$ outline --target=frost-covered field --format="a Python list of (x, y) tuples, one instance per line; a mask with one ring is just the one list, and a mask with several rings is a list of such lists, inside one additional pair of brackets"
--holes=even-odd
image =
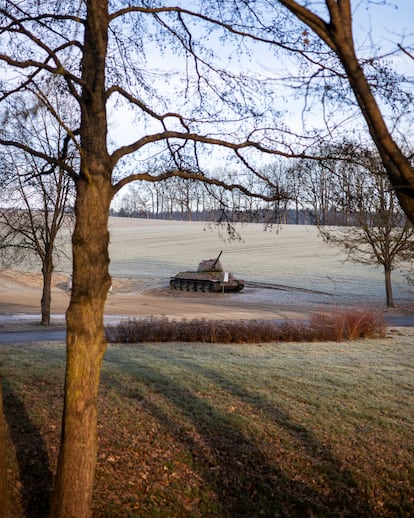
[[(247, 281), (260, 281), (324, 292), (330, 295), (317, 295), (321, 300), (348, 303), (383, 303), (385, 298), (383, 271), (379, 268), (347, 262), (343, 252), (324, 243), (314, 226), (301, 226), (289, 225), (266, 231), (261, 224), (245, 224), (237, 227), (242, 241), (229, 241), (224, 229), (199, 222), (185, 222), (116, 218), (110, 218), (111, 243), (110, 248), (112, 276), (133, 277), (165, 281), (179, 271), (196, 269), (200, 259), (214, 257), (223, 249), (222, 261), (224, 268)], [(393, 274), (394, 297), (397, 303), (414, 302), (414, 289), (407, 285), (402, 271), (396, 270)], [(267, 297), (275, 297), (275, 290), (267, 290)], [(306, 299), (306, 293), (300, 291), (300, 296)]]

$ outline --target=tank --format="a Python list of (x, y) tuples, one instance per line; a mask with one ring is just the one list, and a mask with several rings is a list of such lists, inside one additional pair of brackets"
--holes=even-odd
[(232, 273), (224, 271), (220, 261), (221, 251), (217, 258), (213, 259), (202, 260), (199, 264), (197, 271), (190, 271), (180, 272), (170, 279), (170, 288), (176, 290), (187, 291), (210, 292), (234, 292), (241, 291), (244, 287), (244, 281), (239, 279), (235, 279)]

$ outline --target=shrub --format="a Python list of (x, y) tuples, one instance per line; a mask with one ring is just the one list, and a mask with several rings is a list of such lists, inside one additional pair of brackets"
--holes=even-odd
[(314, 333), (322, 340), (353, 340), (359, 338), (371, 338), (384, 336), (386, 328), (386, 324), (382, 313), (364, 308), (354, 308), (346, 310), (337, 310), (331, 313), (317, 313), (311, 316), (309, 324), (314, 330)]
[(384, 317), (381, 313), (366, 309), (352, 309), (327, 313), (315, 313), (308, 321), (288, 320), (282, 322), (265, 320), (243, 320), (229, 321), (200, 319), (184, 320), (170, 320), (165, 317), (160, 318), (152, 317), (141, 319), (130, 319), (106, 328), (107, 339), (112, 342), (124, 343), (165, 342), (179, 341), (184, 342), (231, 343), (260, 343), (284, 341), (329, 341), (353, 340), (359, 338), (371, 338), (384, 336), (386, 328)]

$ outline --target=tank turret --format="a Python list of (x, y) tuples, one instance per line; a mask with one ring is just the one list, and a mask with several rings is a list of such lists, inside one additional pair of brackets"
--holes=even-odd
[(180, 272), (170, 279), (170, 288), (176, 290), (187, 291), (210, 292), (221, 292), (219, 291), (230, 292), (241, 291), (244, 287), (244, 281), (239, 279), (235, 279), (232, 273), (224, 271), (221, 263), (219, 260), (222, 254), (222, 250), (216, 258), (203, 260), (199, 263), (197, 272), (190, 271)]
[(219, 260), (222, 253), (222, 251), (221, 251), (217, 258), (213, 259), (202, 260), (199, 264), (198, 268), (198, 272), (200, 273), (207, 272), (222, 272), (223, 270), (221, 262)]

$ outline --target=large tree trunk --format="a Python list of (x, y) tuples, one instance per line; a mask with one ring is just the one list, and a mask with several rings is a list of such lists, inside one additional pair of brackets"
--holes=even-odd
[(42, 294), (41, 303), (41, 325), (49, 326), (50, 322), (51, 306), (51, 290), (52, 284), (53, 264), (53, 260), (52, 251), (47, 251), (44, 259), (42, 268), (43, 282)]
[(9, 516), (8, 493), (7, 461), (6, 432), (6, 426), (4, 414), (3, 403), (2, 380), (0, 375), (0, 518), (6, 518)]
[(52, 518), (86, 518), (90, 516), (97, 450), (97, 401), (101, 364), (106, 348), (106, 344), (103, 320), (106, 297), (110, 286), (108, 245), (109, 241), (108, 224), (109, 208), (113, 193), (111, 184), (112, 164), (106, 147), (107, 129), (105, 79), (105, 64), (107, 47), (108, 9), (107, 0), (88, 0), (83, 50), (82, 77), (84, 85), (82, 91), (82, 113), (80, 135), (82, 149), (80, 175), (76, 183), (77, 192), (75, 208), (76, 220), (72, 241), (73, 253), (73, 282), (70, 305), (67, 311), (67, 362), (65, 384), (65, 394), (61, 444), (51, 511)]
[(77, 204), (77, 220), (73, 237), (73, 286), (70, 304), (67, 313), (67, 362), (65, 384), (65, 396), (61, 446), (51, 514), (53, 518), (61, 517), (84, 518), (90, 516), (97, 450), (97, 401), (101, 364), (106, 348), (106, 344), (103, 320), (106, 296), (110, 286), (108, 246), (109, 242), (108, 223), (110, 196), (108, 186), (98, 181), (91, 185), (86, 182), (81, 182)]

